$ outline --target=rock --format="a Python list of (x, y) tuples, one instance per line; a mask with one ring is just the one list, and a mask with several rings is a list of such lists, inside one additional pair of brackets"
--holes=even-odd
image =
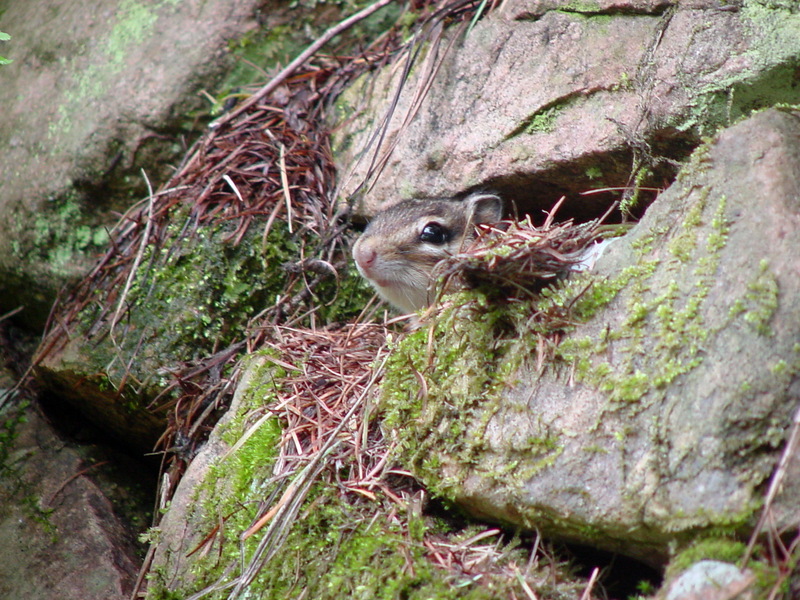
[(90, 477), (94, 472), (75, 447), (58, 436), (35, 409), (20, 410), (12, 406), (5, 406), (2, 413), (3, 427), (2, 431), (0, 495), (0, 594), (5, 598), (25, 598), (31, 600), (79, 599), (84, 600), (129, 600), (141, 562), (129, 523), (124, 522), (108, 497)]
[[(455, 298), (430, 338), (424, 329), (398, 345), (383, 388), (387, 430), (398, 431), (399, 454), (433, 492), (454, 500), (477, 516), (625, 553), (661, 565), (673, 545), (718, 527), (741, 534), (751, 530), (762, 490), (785, 440), (797, 394), (798, 279), (793, 250), (798, 247), (797, 206), (798, 119), (792, 112), (768, 111), (723, 132), (715, 143), (699, 151), (676, 184), (649, 209), (643, 221), (599, 260), (600, 276), (586, 276), (538, 303), (489, 308), (465, 297)], [(377, 205), (392, 198), (493, 186), (526, 210), (550, 205), (559, 194), (630, 182), (631, 164), (647, 166), (641, 181), (667, 182), (700, 139), (759, 106), (792, 98), (798, 16), (754, 2), (734, 11), (698, 1), (665, 11), (672, 2), (602, 2), (598, 6), (614, 16), (543, 10), (552, 3), (516, 2), (483, 20), (443, 64), (426, 104), (403, 136), (371, 199)], [(102, 245), (95, 222), (67, 227), (82, 215), (82, 202), (104, 186), (107, 171), (131, 175), (138, 165), (136, 149), (146, 150), (150, 114), (171, 115), (150, 105), (140, 84), (153, 75), (143, 68), (111, 77), (92, 71), (87, 57), (97, 53), (113, 65), (104, 45), (116, 31), (131, 36), (133, 58), (158, 55), (160, 40), (122, 26), (126, 12), (137, 11), (148, 34), (197, 6), (164, 2), (142, 10), (123, 0), (107, 31), (86, 37), (89, 56), (76, 51), (63, 77), (82, 71), (114, 90), (99, 98), (70, 79), (63, 82), (65, 110), (84, 114), (69, 98), (78, 97), (92, 108), (86, 119), (33, 140), (41, 145), (53, 137), (62, 155), (36, 157), (27, 144), (16, 144), (10, 165), (42, 160), (57, 173), (36, 183), (32, 215), (48, 193), (62, 209), (60, 220), (36, 211), (43, 228), (9, 213), (15, 236), (2, 286), (54, 270), (49, 266), (14, 275), (8, 263), (38, 264), (39, 248), (22, 234), (60, 240), (62, 229), (84, 241), (55, 247), (72, 274), (80, 268), (73, 251)], [(224, 568), (240, 564), (240, 536), (263, 506), (276, 504), (281, 488), (266, 485), (281, 430), (272, 418), (251, 429), (276, 381), (270, 376), (238, 394), (252, 394), (243, 410), (233, 409), (184, 478), (156, 542), (151, 598), (161, 591), (194, 591), (225, 576)], [(352, 533), (346, 511), (325, 499), (305, 507), (297, 562), (284, 560), (259, 574), (284, 584), (319, 556), (308, 544), (329, 541), (320, 531)], [(187, 358), (183, 340), (179, 352), (148, 355), (129, 370), (130, 347), (115, 365), (119, 381), (164, 386), (173, 366), (206, 358), (211, 350), (196, 343)], [(422, 573), (424, 560), (409, 569), (402, 552), (388, 552), (370, 528), (378, 521), (363, 518), (343, 557), (389, 556), (396, 573)], [(168, 328), (184, 323), (203, 327), (192, 308), (193, 297), (159, 284), (158, 307), (183, 299), (181, 315), (166, 317), (142, 295), (138, 307)], [(61, 369), (79, 402), (84, 396), (66, 362), (85, 365), (96, 345), (76, 335), (66, 353), (42, 369)], [(797, 527), (791, 492), (800, 489), (797, 464), (793, 462), (775, 508), (777, 527)], [(562, 344), (555, 345), (546, 324), (531, 317), (541, 305), (556, 309), (559, 299), (572, 310)], [(116, 436), (138, 438), (148, 447), (163, 422), (126, 424), (124, 412), (107, 418)], [(125, 321), (134, 350), (156, 336), (174, 343), (171, 333)], [(202, 277), (211, 273), (200, 244), (193, 247), (180, 267)], [(315, 586), (337, 592), (339, 564), (325, 557)], [(43, 16), (35, 4), (4, 12), (0, 28)], [(12, 176), (1, 190), (3, 207), (14, 207), (25, 176)], [(121, 100), (127, 119), (111, 119), (103, 108), (108, 97)], [(344, 133), (356, 145), (367, 134), (366, 117)], [(170, 24), (183, 37), (189, 28), (220, 43), (218, 30)], [(28, 296), (2, 295), (29, 304), (51, 292), (30, 285)], [(237, 293), (250, 295), (248, 268), (235, 272)], [(375, 527), (405, 542), (408, 534), (388, 520)], [(115, 151), (121, 161), (90, 158), (87, 148)], [(237, 464), (230, 480), (211, 466), (226, 459)], [(131, 568), (126, 560), (117, 587), (125, 592)], [(213, 236), (205, 241), (219, 247), (219, 269), (231, 266)], [(42, 116), (60, 127), (62, 114), (54, 108)], [(91, 365), (98, 390), (109, 374)], [(246, 24), (243, 4), (235, 5), (232, 20)], [(176, 78), (184, 92), (195, 88), (182, 72)], [(387, 70), (374, 88), (393, 87)], [(229, 316), (221, 325), (243, 326), (243, 320)], [(260, 542), (250, 539), (246, 555)], [(355, 182), (365, 173), (355, 166)]]
[[(561, 214), (597, 215), (617, 194), (578, 195), (590, 189), (638, 184), (661, 187), (674, 177), (675, 167), (702, 139), (759, 107), (796, 100), (792, 85), (792, 66), (800, 55), (800, 39), (796, 34), (800, 15), (752, 1), (740, 6), (715, 2), (590, 2), (601, 14), (576, 12), (587, 3), (529, 1), (508, 2), (481, 20), (467, 36), (448, 31), (440, 47), (455, 43), (450, 53), (429, 51), (426, 61), (442, 63), (428, 93), (408, 127), (401, 127), (429, 64), (417, 66), (407, 81), (385, 139), (385, 148), (396, 144), (379, 176), (373, 178), (360, 210), (368, 215), (384, 204), (416, 196), (447, 196), (479, 188), (496, 190), (525, 213), (549, 209), (562, 194), (571, 198)], [(346, 196), (366, 178), (373, 147), (362, 158), (361, 154), (400, 83), (402, 69), (387, 67), (375, 81), (366, 78), (346, 94), (340, 104), (351, 112), (366, 96), (371, 100), (359, 117), (340, 131), (337, 147)]]
[(710, 560), (704, 560), (694, 564), (677, 578), (670, 586), (666, 596), (666, 600), (729, 600), (734, 599), (747, 600), (753, 597), (751, 593), (747, 593), (746, 589), (754, 582), (755, 578), (750, 572), (744, 572), (731, 564), (723, 562)]
[(198, 92), (211, 85), (233, 64), (227, 43), (255, 27), (254, 11), (263, 4), (256, 0), (140, 3), (129, 0), (109, 0), (70, 5), (51, 0), (10, 3), (0, 16), (0, 29), (13, 35), (2, 50), (14, 62), (2, 68), (3, 85), (0, 90), (0, 144), (4, 149), (0, 176), (0, 314), (23, 304), (26, 308), (19, 318), (39, 330), (45, 321), (57, 289), (85, 271), (97, 252), (109, 243), (104, 229), (119, 218), (110, 211), (122, 210), (147, 192), (140, 170), (143, 166), (154, 185), (163, 180), (185, 150), (181, 139), (192, 130), (188, 114), (202, 105)]
[[(246, 415), (255, 408), (249, 395), (261, 385), (259, 372), (268, 362), (260, 358), (254, 358), (240, 380), (229, 410), (217, 424), (204, 447), (192, 460), (172, 496), (169, 506), (153, 535), (153, 559), (148, 571), (155, 575), (148, 586), (148, 598), (159, 598), (163, 589), (197, 591), (211, 582), (206, 571), (195, 568), (198, 562), (205, 559), (206, 551), (194, 558), (195, 550), (200, 549), (209, 541), (221, 548), (230, 531), (215, 532), (210, 520), (227, 518), (221, 512), (227, 509), (227, 502), (243, 493), (241, 485), (248, 486), (251, 493), (262, 488), (256, 484), (256, 478), (270, 467), (270, 459), (280, 431), (275, 422), (266, 422), (256, 433), (251, 443), (256, 445), (256, 449), (244, 448), (243, 454), (248, 458), (258, 451), (264, 453), (264, 459), (257, 464), (243, 464), (240, 456), (232, 455), (231, 449), (244, 431), (242, 427), (247, 425)], [(264, 499), (259, 491), (250, 499), (256, 502)], [(236, 522), (242, 522), (241, 514), (236, 514)], [(213, 515), (205, 509), (214, 506)], [(232, 534), (237, 539), (242, 531)], [(246, 474), (243, 478), (240, 469)]]
[[(330, 162), (323, 164), (295, 143), (300, 138), (308, 149), (325, 137), (317, 130), (292, 129), (286, 144), (251, 121), (239, 127), (234, 138), (229, 129), (212, 144), (211, 132), (185, 161), (190, 165), (152, 199), (131, 209), (102, 245), (109, 248), (92, 271), (55, 306), (50, 328), (35, 358), (38, 382), (136, 452), (150, 452), (164, 433), (168, 417), (180, 421), (187, 413), (163, 408), (181, 392), (204, 393), (203, 376), (219, 381), (227, 359), (241, 350), (249, 320), (269, 307), (305, 267), (288, 266), (301, 260), (298, 242), (308, 251), (305, 231), (292, 233), (279, 215), (276, 223), (255, 204), (271, 196), (269, 169), (280, 161), (294, 170), (296, 155), (308, 158), (306, 166), (321, 178), (332, 177)], [(175, 105), (200, 85), (213, 85), (213, 75), (229, 66), (228, 42), (253, 24), (247, 16), (261, 4), (248, 0), (204, 3), (200, 6), (164, 1), (140, 10), (125, 0), (120, 14), (104, 25), (90, 20), (91, 43), (73, 59), (99, 78), (98, 87), (87, 88), (83, 72), (76, 76), (100, 114), (69, 130), (98, 142), (85, 153), (100, 164), (103, 135), (121, 135), (126, 143), (119, 151), (119, 168), (101, 177), (98, 170), (80, 175), (93, 190), (118, 184), (134, 169), (137, 181), (142, 181), (132, 157), (153, 160), (148, 144), (166, 146), (164, 136), (152, 136), (152, 130), (189, 120), (190, 104)], [(245, 45), (262, 48), (261, 64), (283, 58), (283, 51), (340, 17), (343, 7), (314, 6), (276, 8), (264, 21), (275, 26), (252, 34)], [(37, 286), (25, 286), (23, 277), (41, 271), (37, 281), (53, 283), (54, 266), (29, 255), (8, 257), (22, 275), (2, 279), (4, 249), (0, 240), (0, 301), (30, 305)], [(270, 105), (293, 105), (285, 111), (297, 128), (308, 128), (318, 120), (307, 115), (312, 98), (296, 83), (279, 90)], [(71, 235), (77, 232), (95, 247), (94, 231), (80, 222), (82, 212), (74, 204), (61, 221), (41, 211), (30, 218)], [(366, 295), (361, 278), (349, 274), (344, 251), (334, 254), (325, 248), (328, 279), (320, 285), (332, 288), (348, 281)], [(313, 292), (297, 292), (298, 300), (314, 308), (313, 318), (324, 318), (349, 301), (352, 315), (364, 306), (357, 293), (341, 295), (322, 308)], [(58, 249), (73, 275), (83, 272), (87, 264)], [(303, 203), (307, 194), (319, 208), (317, 185), (294, 194), (295, 207)], [(165, 154), (149, 177), (154, 186), (170, 167)], [(36, 28), (37, 8), (13, 12), (17, 19), (27, 15), (26, 27)], [(75, 156), (67, 152), (57, 165), (66, 170), (77, 167)], [(227, 175), (250, 161), (250, 166), (236, 185)], [(129, 43), (137, 48), (129, 54), (114, 45), (116, 54), (109, 58), (111, 44)], [(130, 104), (145, 92), (158, 95), (139, 106)], [(108, 74), (91, 65), (102, 59), (111, 60)], [(326, 234), (317, 229), (307, 238), (320, 245)], [(385, 26), (382, 16), (360, 33)], [(17, 249), (28, 247), (23, 235), (10, 244)], [(148, 57), (159, 57), (151, 72), (144, 68)], [(248, 208), (239, 205), (233, 191), (247, 198)], [(213, 423), (219, 415), (211, 409), (204, 413)], [(225, 215), (215, 210), (227, 202), (231, 208)], [(162, 61), (166, 48), (179, 55)], [(148, 90), (126, 88), (137, 83), (149, 85)], [(61, 131), (62, 143), (78, 143)], [(265, 170), (249, 170), (253, 159)], [(48, 293), (39, 297), (49, 312)], [(96, 217), (101, 207), (86, 206)], [(4, 296), (3, 284), (15, 289)]]
[[(799, 395), (800, 278), (795, 249), (800, 246), (800, 118), (797, 113), (768, 110), (722, 132), (714, 142), (699, 149), (671, 188), (663, 193), (629, 234), (610, 246), (598, 263), (595, 279), (579, 279), (537, 303), (482, 308), (461, 298), (435, 326), (433, 354), (427, 351), (432, 335), (426, 328), (404, 340), (390, 363), (383, 387), (388, 426), (397, 429), (405, 461), (429, 488), (452, 499), (474, 515), (613, 550), (658, 564), (667, 558), (670, 546), (717, 527), (746, 535), (752, 531), (765, 485), (781, 454)], [(800, 524), (796, 509), (797, 465), (793, 460), (782, 492), (774, 503), (775, 527), (793, 529)], [(538, 325), (532, 314), (570, 305), (569, 319), (580, 323), (566, 331), (559, 346), (547, 341), (547, 322)], [(416, 373), (425, 375), (427, 398), (420, 391)]]
[(663, 0), (598, 0), (589, 4), (575, 1), (553, 0), (511, 0), (504, 6), (504, 10), (521, 18), (535, 18), (553, 10), (561, 10), (567, 12), (590, 15), (621, 15), (644, 14), (660, 14), (670, 7), (679, 5), (686, 8), (699, 9), (719, 9), (727, 5), (719, 0)]

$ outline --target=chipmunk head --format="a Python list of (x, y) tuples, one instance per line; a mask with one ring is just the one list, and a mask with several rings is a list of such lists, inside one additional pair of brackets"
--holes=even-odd
[(502, 202), (498, 196), (485, 193), (474, 193), (462, 200), (440, 199), (406, 200), (377, 214), (353, 247), (353, 254), (358, 270), (375, 288), (381, 297), (406, 314), (429, 305), (433, 300), (432, 285), (432, 271), (438, 262), (460, 251), (465, 242), (474, 237), (474, 225), (495, 222), (502, 218)]

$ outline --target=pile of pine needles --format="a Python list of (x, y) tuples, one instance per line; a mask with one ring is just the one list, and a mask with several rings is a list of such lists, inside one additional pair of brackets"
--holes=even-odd
[(285, 370), (276, 402), (265, 409), (283, 422), (282, 442), (273, 472), (276, 477), (293, 472), (310, 457), (335, 444), (340, 450), (330, 458), (337, 464), (348, 465), (349, 473), (345, 476), (337, 472), (343, 486), (357, 491), (369, 497), (371, 488), (382, 485), (380, 476), (387, 467), (387, 447), (376, 424), (369, 419), (367, 397), (376, 379), (372, 364), (381, 362), (388, 352), (386, 342), (386, 327), (376, 323), (355, 323), (333, 330), (275, 327), (265, 347), (276, 351), (264, 355), (266, 360)]
[(586, 259), (588, 251), (592, 245), (602, 239), (604, 232), (603, 222), (614, 206), (602, 218), (579, 224), (569, 220), (555, 224), (554, 219), (564, 197), (550, 211), (541, 227), (534, 224), (529, 214), (522, 220), (507, 220), (492, 224), (482, 224), (477, 227), (477, 236), (461, 251), (438, 264), (434, 272), (444, 283), (444, 289), (463, 287), (490, 290), (494, 296), (504, 299), (529, 298), (536, 295), (546, 286), (564, 277)]

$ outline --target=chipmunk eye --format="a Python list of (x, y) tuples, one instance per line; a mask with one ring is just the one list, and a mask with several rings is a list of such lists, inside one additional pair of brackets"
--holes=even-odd
[(450, 239), (450, 233), (448, 229), (437, 223), (433, 222), (425, 225), (422, 230), (419, 237), (420, 241), (437, 245), (441, 245), (447, 243)]

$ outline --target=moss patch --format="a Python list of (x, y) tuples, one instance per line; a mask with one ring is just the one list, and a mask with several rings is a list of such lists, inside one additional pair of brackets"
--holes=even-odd
[[(289, 63), (324, 33), (327, 28), (334, 25), (343, 18), (343, 13), (352, 14), (371, 4), (362, 0), (350, 0), (343, 2), (328, 0), (301, 1), (292, 2), (286, 12), (272, 11), (263, 15), (264, 26), (253, 30), (228, 44), (229, 50), (238, 60), (218, 88), (218, 92), (212, 98), (211, 115), (215, 116), (221, 114), (228, 101), (250, 95), (244, 89), (263, 82), (265, 73)], [(336, 37), (330, 46), (336, 46), (338, 55), (347, 55), (359, 52), (364, 40), (374, 39), (394, 25), (402, 10), (399, 5), (391, 4)], [(414, 13), (405, 13), (408, 17)]]
[[(610, 284), (613, 291), (625, 287), (625, 319), (599, 341), (591, 337), (570, 337), (558, 347), (558, 357), (576, 366), (575, 375), (577, 379), (606, 393), (610, 402), (637, 403), (654, 390), (663, 390), (678, 377), (696, 368), (703, 360), (702, 346), (711, 333), (703, 317), (705, 304), (727, 239), (729, 224), (725, 215), (726, 197), (717, 197), (710, 232), (705, 230), (702, 216), (709, 202), (709, 190), (705, 189), (697, 194), (666, 247), (668, 258), (666, 263), (649, 255), (653, 239), (648, 236), (639, 239), (636, 264), (623, 270), (622, 274)], [(609, 347), (613, 347), (613, 364), (607, 357)]]
[[(743, 542), (730, 538), (709, 536), (694, 541), (675, 555), (668, 565), (665, 576), (665, 580), (672, 580), (698, 562), (705, 560), (719, 561), (734, 564), (740, 564), (746, 553), (746, 546)], [(783, 579), (783, 592), (789, 592), (787, 580), (781, 576), (779, 567), (770, 560), (757, 556), (748, 562), (747, 568), (754, 573), (756, 578), (752, 591), (757, 598), (773, 597), (768, 592), (777, 591), (776, 586)]]
[(524, 119), (511, 133), (506, 136), (507, 140), (517, 136), (525, 134), (529, 135), (537, 133), (550, 133), (556, 129), (558, 118), (563, 111), (572, 106), (578, 101), (578, 96), (576, 95), (569, 98), (561, 98), (541, 108)]
[(86, 68), (78, 69), (71, 64), (67, 67), (72, 73), (72, 85), (65, 91), (63, 103), (58, 108), (58, 118), (49, 125), (49, 138), (55, 141), (53, 148), (55, 152), (61, 146), (57, 141), (72, 137), (74, 128), (79, 128), (81, 124), (74, 121), (73, 115), (81, 114), (83, 107), (102, 102), (103, 97), (108, 94), (114, 78), (124, 69), (126, 60), (133, 47), (142, 44), (146, 38), (153, 34), (155, 24), (158, 19), (158, 12), (167, 6), (176, 4), (174, 0), (163, 0), (152, 3), (145, 3), (138, 0), (122, 0), (114, 15), (115, 23), (105, 39), (98, 40), (101, 55), (105, 60), (99, 58)]
[(106, 246), (109, 238), (105, 228), (95, 225), (96, 218), (88, 215), (87, 210), (74, 194), (67, 194), (47, 204), (44, 209), (35, 213), (16, 214), (11, 217), (13, 239), (12, 244), (12, 252), (20, 265), (40, 263), (44, 263), (51, 272), (58, 276), (74, 276), (76, 272), (76, 262), (80, 264), (87, 253), (97, 252)]
[(56, 536), (56, 529), (50, 520), (51, 509), (42, 508), (41, 499), (37, 496), (32, 483), (26, 479), (25, 460), (35, 460), (32, 456), (22, 457), (18, 455), (17, 441), (20, 434), (20, 429), (27, 419), (25, 415), (26, 405), (15, 402), (8, 402), (0, 411), (0, 520), (7, 518), (14, 507), (18, 508), (27, 519), (43, 527), (48, 534)]
[[(243, 338), (251, 318), (274, 303), (276, 297), (284, 292), (290, 275), (285, 265), (296, 262), (301, 243), (297, 233), (291, 235), (284, 221), (275, 221), (266, 240), (258, 227), (252, 227), (238, 244), (231, 243), (231, 228), (224, 223), (200, 227), (190, 236), (185, 228), (192, 228), (191, 219), (183, 220), (176, 214), (168, 228), (169, 242), (162, 246), (147, 246), (127, 297), (123, 316), (115, 328), (115, 332), (89, 352), (99, 360), (110, 355), (137, 356), (137, 361), (130, 366), (123, 360), (114, 361), (108, 367), (109, 378), (115, 381), (132, 376), (146, 387), (162, 388), (167, 380), (167, 374), (159, 375), (158, 370), (175, 362), (196, 360), (214, 353)], [(314, 299), (319, 305), (314, 315), (323, 322), (345, 321), (357, 315), (369, 295), (369, 289), (351, 268), (336, 278), (332, 275), (315, 288), (317, 295)], [(88, 310), (82, 317), (89, 336), (97, 315)]]
[[(545, 467), (560, 451), (559, 443), (543, 425), (540, 434), (516, 440), (510, 446), (507, 454), (488, 464), (484, 461), (486, 446), (486, 430), (493, 416), (501, 408), (501, 392), (514, 382), (513, 378), (523, 362), (535, 353), (537, 333), (545, 334), (547, 328), (530, 319), (537, 307), (528, 302), (488, 307), (484, 298), (473, 292), (448, 297), (449, 306), (428, 326), (404, 338), (393, 351), (386, 367), (381, 405), (384, 413), (384, 426), (394, 434), (399, 462), (410, 466), (432, 492), (449, 498), (459, 488), (466, 474), (444, 476), (441, 461), (443, 455), (457, 464), (478, 468), (482, 475), (507, 485), (516, 479), (532, 476), (530, 470)], [(518, 333), (527, 330), (528, 337), (522, 338)]]
[[(538, 299), (511, 304), (489, 303), (480, 291), (448, 297), (437, 319), (396, 345), (389, 360), (382, 388), (385, 425), (397, 443), (397, 456), (435, 493), (464, 503), (480, 513), (491, 508), (520, 524), (535, 523), (557, 533), (610, 544), (616, 536), (631, 543), (631, 532), (616, 529), (619, 521), (585, 511), (580, 517), (592, 525), (559, 514), (545, 514), (530, 497), (528, 483), (549, 467), (575, 469), (575, 438), (588, 441), (583, 456), (605, 449), (625, 462), (630, 433), (635, 452), (652, 452), (653, 486), (670, 486), (671, 465), (661, 462), (661, 452), (670, 453), (670, 461), (679, 462), (682, 451), (663, 447), (671, 422), (652, 410), (652, 419), (626, 422), (657, 406), (688, 408), (695, 399), (682, 399), (683, 385), (708, 393), (689, 378), (711, 356), (721, 361), (719, 340), (747, 329), (757, 344), (771, 334), (769, 325), (778, 305), (778, 286), (768, 264), (763, 261), (746, 287), (726, 286), (731, 268), (746, 268), (728, 246), (737, 210), (708, 171), (708, 148), (697, 151), (670, 193), (651, 218), (641, 222), (610, 260), (620, 266), (613, 275), (582, 274), (544, 289)], [(765, 452), (773, 454), (785, 433), (785, 414), (768, 420), (754, 414), (748, 425), (720, 423), (720, 427), (751, 429), (730, 437), (731, 445), (722, 435), (720, 458), (701, 461), (697, 468), (743, 469), (742, 460), (761, 461)], [(703, 509), (656, 516), (657, 527), (636, 532), (655, 548), (696, 528), (716, 527), (738, 532), (750, 523), (759, 502), (750, 499), (716, 512)], [(597, 410), (577, 411), (577, 418), (593, 414), (594, 424), (579, 432), (562, 431), (556, 423), (536, 423), (536, 411), (524, 391), (549, 411), (561, 401), (535, 394), (539, 381), (556, 395), (559, 383), (597, 400)], [(780, 388), (795, 369), (789, 359), (763, 365), (769, 385)], [(639, 511), (642, 501), (633, 496), (622, 505)], [(562, 491), (580, 505), (581, 489)], [(559, 486), (548, 478), (541, 484), (548, 493)], [(566, 314), (560, 322), (533, 316)], [(623, 497), (635, 490), (620, 489)]]
[(740, 12), (752, 47), (743, 55), (751, 67), (728, 77), (717, 77), (708, 87), (697, 89), (685, 88), (692, 99), (692, 108), (688, 114), (672, 123), (680, 131), (695, 130), (700, 137), (710, 135), (748, 116), (755, 110), (777, 105), (796, 102), (796, 57), (800, 51), (800, 38), (797, 34), (800, 23), (800, 14), (788, 6), (756, 0), (745, 0)]

